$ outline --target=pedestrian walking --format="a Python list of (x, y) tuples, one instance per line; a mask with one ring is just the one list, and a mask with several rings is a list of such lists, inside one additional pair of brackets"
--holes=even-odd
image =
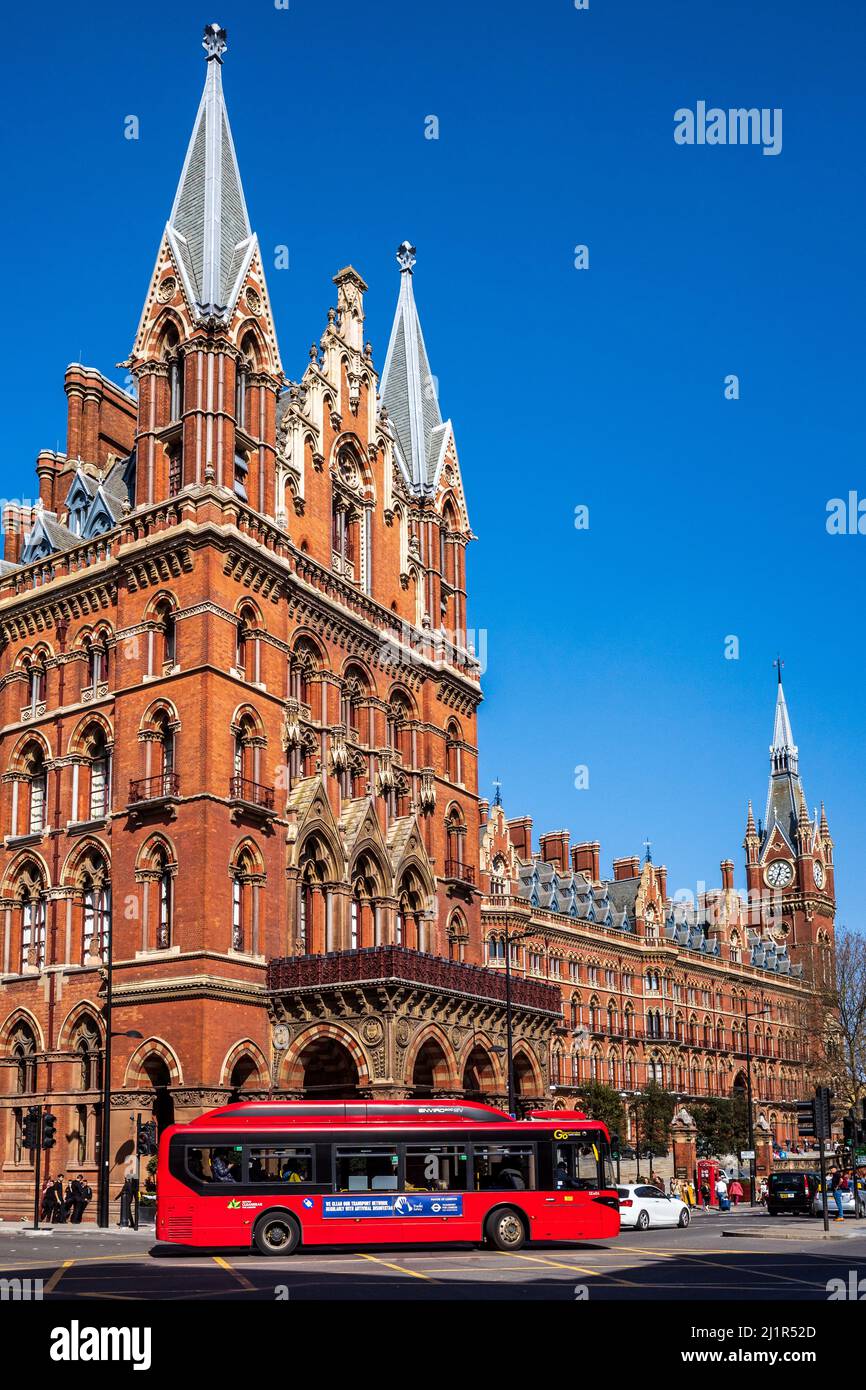
[(728, 1191), (735, 1210), (744, 1195), (744, 1190), (738, 1178), (736, 1178), (730, 1183)]
[(840, 1169), (834, 1168), (831, 1173), (830, 1182), (830, 1194), (836, 1206), (837, 1214), (834, 1221), (844, 1221), (843, 1194), (845, 1189), (843, 1187), (844, 1175)]
[(700, 1194), (704, 1211), (707, 1212), (710, 1207), (710, 1189), (708, 1181), (703, 1181), (700, 1186)]
[(720, 1173), (716, 1183), (716, 1196), (720, 1210), (727, 1211), (730, 1207), (730, 1202), (728, 1196), (728, 1184), (722, 1171)]

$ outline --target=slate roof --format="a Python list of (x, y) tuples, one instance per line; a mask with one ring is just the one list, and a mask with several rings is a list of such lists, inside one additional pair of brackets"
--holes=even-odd
[(186, 295), (200, 317), (227, 317), (236, 302), (243, 276), (255, 251), (256, 239), (251, 229), (221, 81), (221, 53), (209, 53), (205, 85), (167, 227), (168, 238), (185, 283)]
[(402, 270), (399, 298), (381, 379), (380, 396), (390, 419), (399, 463), (409, 485), (416, 491), (429, 493), (435, 488), (451, 421), (443, 421), (439, 407), (437, 382), (431, 371), (413, 291), (414, 249), (404, 242), (396, 254)]

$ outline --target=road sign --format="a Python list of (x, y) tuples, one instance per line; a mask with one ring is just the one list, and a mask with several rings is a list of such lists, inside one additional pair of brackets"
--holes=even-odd
[(745, 1162), (756, 1158), (756, 1150), (745, 1150), (740, 1152), (740, 1159)]

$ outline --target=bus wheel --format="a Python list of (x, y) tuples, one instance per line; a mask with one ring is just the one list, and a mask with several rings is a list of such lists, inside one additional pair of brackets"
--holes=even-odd
[(511, 1208), (504, 1208), (492, 1213), (488, 1218), (485, 1228), (488, 1242), (501, 1251), (512, 1252), (521, 1249), (526, 1240), (526, 1229), (523, 1221), (518, 1212)]
[(273, 1212), (260, 1219), (255, 1228), (254, 1235), (254, 1242), (261, 1255), (291, 1255), (300, 1244), (301, 1234), (299, 1225), (291, 1214), (284, 1212)]

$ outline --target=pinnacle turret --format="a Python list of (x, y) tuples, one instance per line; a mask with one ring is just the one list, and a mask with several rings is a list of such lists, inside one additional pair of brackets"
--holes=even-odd
[(227, 318), (236, 300), (257, 244), (251, 229), (222, 88), (221, 70), (226, 46), (226, 31), (214, 23), (205, 28), (203, 42), (207, 64), (205, 85), (167, 227), (167, 235), (182, 276), (188, 300), (199, 318)]

